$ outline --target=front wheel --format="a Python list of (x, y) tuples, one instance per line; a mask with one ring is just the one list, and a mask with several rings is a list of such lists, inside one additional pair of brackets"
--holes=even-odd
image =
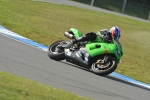
[(64, 60), (65, 58), (65, 54), (63, 48), (61, 50), (57, 47), (59, 46), (57, 45), (66, 44), (70, 41), (62, 40), (58, 40), (60, 41), (57, 41), (51, 44), (48, 49), (47, 52), (48, 55), (51, 59), (56, 60)]
[(116, 59), (110, 56), (105, 56), (102, 58), (100, 58), (96, 60), (97, 61), (93, 63), (91, 67), (92, 72), (94, 72), (94, 73), (102, 76), (107, 75), (113, 72), (114, 72), (117, 67), (117, 61), (115, 60)]

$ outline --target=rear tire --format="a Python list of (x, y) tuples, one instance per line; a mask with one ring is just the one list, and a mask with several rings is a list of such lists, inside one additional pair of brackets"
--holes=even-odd
[(104, 76), (109, 74), (115, 71), (117, 67), (117, 61), (115, 60), (116, 59), (110, 56), (106, 56), (108, 57), (108, 61), (104, 64), (98, 63), (97, 62), (103, 59), (97, 59), (97, 61), (96, 62), (92, 64), (91, 69), (92, 72), (99, 75)]
[(67, 43), (69, 41), (64, 40), (60, 40), (58, 41), (57, 41), (51, 44), (48, 49), (47, 52), (47, 53), (49, 57), (50, 58), (54, 60), (58, 60), (56, 61), (60, 60), (64, 60), (65, 58), (65, 54), (63, 49), (62, 52), (56, 52), (57, 47), (58, 45), (63, 43)]

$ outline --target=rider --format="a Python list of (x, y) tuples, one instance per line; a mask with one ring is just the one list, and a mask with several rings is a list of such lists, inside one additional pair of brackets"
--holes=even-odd
[[(100, 30), (96, 33), (92, 32), (87, 33), (79, 38), (78, 39), (74, 39), (74, 41), (72, 42), (76, 43), (84, 41), (93, 41), (97, 39), (97, 38), (101, 38), (104, 42), (108, 42), (109, 43), (112, 39), (117, 40), (120, 38), (121, 34), (121, 29), (120, 31), (119, 27), (115, 26), (113, 27), (108, 31), (109, 30), (105, 29)], [(66, 31), (70, 33), (68, 34), (73, 34), (73, 32), (71, 31)]]

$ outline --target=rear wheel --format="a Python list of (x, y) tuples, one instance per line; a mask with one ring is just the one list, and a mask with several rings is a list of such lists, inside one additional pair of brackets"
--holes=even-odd
[(60, 41), (57, 41), (51, 44), (48, 49), (47, 52), (48, 55), (51, 59), (56, 60), (64, 60), (65, 59), (65, 55), (63, 47), (62, 49), (58, 48), (58, 45), (65, 44), (66, 44), (70, 41), (62, 40), (58, 40)]
[(97, 59), (95, 63), (92, 64), (91, 69), (94, 73), (102, 76), (107, 75), (113, 72), (114, 72), (117, 67), (117, 61), (115, 60), (116, 59), (110, 56), (104, 56), (104, 57)]

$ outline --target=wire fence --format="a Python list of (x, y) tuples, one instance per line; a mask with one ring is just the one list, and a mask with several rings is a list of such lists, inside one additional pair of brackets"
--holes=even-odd
[(144, 19), (148, 19), (149, 21), (150, 17), (149, 19), (150, 6), (136, 2), (133, 2), (129, 0), (128, 1), (126, 0), (72, 0), (75, 1), (83, 3), (94, 6), (102, 8), (113, 11), (126, 14), (129, 15), (137, 17)]

